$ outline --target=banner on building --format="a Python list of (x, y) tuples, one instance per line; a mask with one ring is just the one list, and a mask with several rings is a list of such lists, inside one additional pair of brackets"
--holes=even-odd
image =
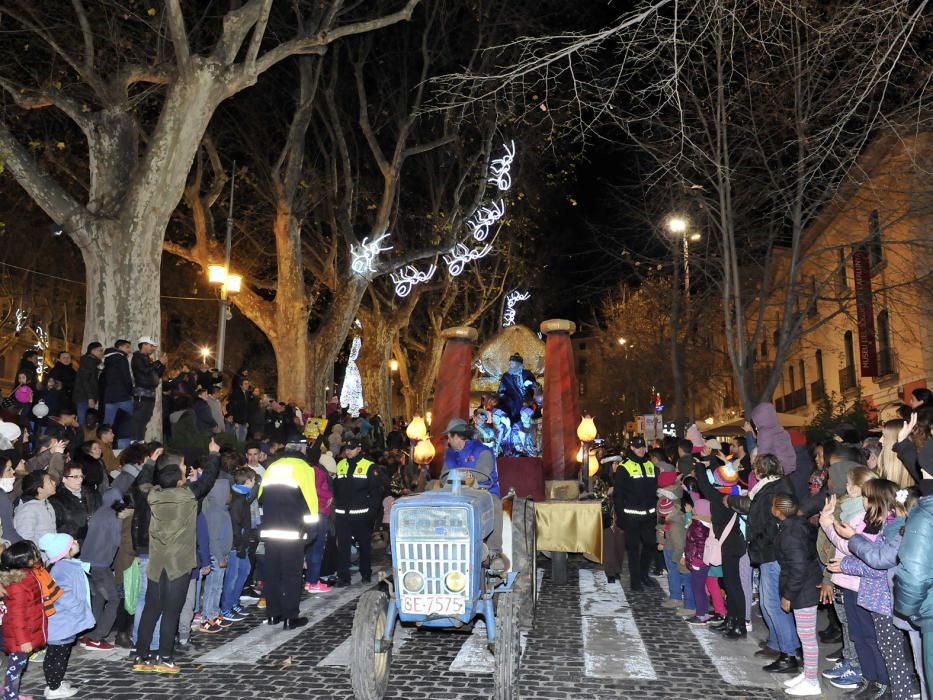
[(639, 417), (639, 421), (643, 424), (643, 435), (647, 443), (663, 437), (663, 418), (661, 414), (647, 414)]
[(861, 377), (878, 377), (879, 369), (874, 318), (871, 278), (871, 266), (869, 253), (867, 249), (861, 248), (854, 252), (852, 257), (854, 277), (859, 343), (859, 358)]

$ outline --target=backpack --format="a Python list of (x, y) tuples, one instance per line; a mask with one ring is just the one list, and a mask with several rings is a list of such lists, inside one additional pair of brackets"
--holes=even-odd
[(712, 527), (710, 531), (704, 546), (703, 562), (709, 566), (720, 566), (722, 563), (722, 543), (727, 539), (733, 528), (739, 514), (735, 513), (723, 531), (721, 536), (717, 538)]

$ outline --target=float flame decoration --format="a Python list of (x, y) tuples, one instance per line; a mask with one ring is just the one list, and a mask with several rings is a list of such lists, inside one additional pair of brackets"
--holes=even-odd
[(493, 160), (490, 165), (490, 175), (488, 182), (497, 186), (500, 191), (506, 191), (510, 189), (512, 182), (510, 172), (511, 165), (514, 159), (516, 150), (513, 139), (509, 145), (502, 144), (506, 154), (500, 158)]
[(389, 237), (390, 233), (386, 233), (371, 242), (368, 237), (365, 237), (360, 245), (351, 245), (351, 268), (357, 275), (366, 276), (376, 272), (375, 261), (380, 253), (391, 250), (392, 246), (382, 246), (382, 241)]
[(351, 348), (340, 396), (341, 406), (347, 408), (353, 418), (357, 418), (364, 405), (362, 381), (359, 369), (356, 362), (361, 348), (361, 337), (356, 335), (351, 344)]
[(450, 250), (448, 254), (443, 256), (444, 261), (447, 265), (449, 274), (454, 277), (459, 276), (463, 271), (469, 262), (483, 258), (491, 252), (492, 246), (488, 244), (481, 248), (472, 249), (463, 243), (458, 243)]
[(527, 300), (531, 297), (531, 292), (522, 292), (518, 290), (512, 290), (507, 296), (505, 302), (505, 310), (503, 314), (503, 327), (507, 327), (515, 324), (516, 314), (515, 305), (519, 302)]
[(412, 265), (408, 265), (397, 272), (391, 274), (391, 278), (394, 285), (396, 295), (403, 298), (408, 296), (416, 285), (430, 281), (436, 272), (437, 268), (433, 263), (426, 271), (422, 272)]
[(468, 222), (470, 228), (473, 236), (476, 241), (481, 242), (485, 241), (489, 234), (492, 227), (504, 216), (505, 210), (504, 203), (502, 199), (488, 207), (482, 207), (475, 213), (475, 219)]

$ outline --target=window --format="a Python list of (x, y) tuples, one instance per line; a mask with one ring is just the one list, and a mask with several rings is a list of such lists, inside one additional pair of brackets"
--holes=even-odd
[(844, 335), (844, 342), (845, 364), (847, 366), (854, 366), (854, 354), (853, 335), (852, 331), (846, 331)]
[(779, 347), (780, 334), (778, 330), (775, 330), (772, 337), (773, 342), (773, 346), (775, 350), (776, 354)]
[(795, 373), (795, 368), (791, 365), (788, 369), (788, 375), (790, 392), (792, 393), (796, 390)]
[(811, 275), (809, 278), (809, 286), (808, 315), (811, 318), (818, 317), (819, 313), (818, 306), (818, 302), (817, 285), (815, 276)]
[(762, 340), (760, 354), (761, 352), (761, 360), (768, 360), (768, 347), (767, 340)]
[(867, 247), (869, 257), (870, 269), (874, 272), (884, 261), (882, 239), (882, 230), (880, 224), (880, 217), (877, 209), (872, 211), (869, 217), (869, 232)]
[(839, 371), (839, 377), (840, 391), (844, 392), (855, 388), (857, 383), (854, 359), (854, 355), (853, 336), (852, 331), (846, 331), (844, 335), (844, 347), (845, 365)]
[(876, 335), (878, 343), (879, 372), (881, 376), (889, 375), (895, 373), (895, 360), (893, 351), (891, 347), (889, 312), (885, 309), (880, 312), (877, 317), (877, 322)]
[(840, 294), (848, 289), (848, 282), (846, 266), (847, 266), (846, 252), (843, 246), (839, 248), (838, 255), (837, 273), (836, 284), (836, 291)]
[(805, 363), (802, 359), (798, 361), (798, 369), (801, 387), (806, 388), (806, 378)]
[(824, 372), (822, 350), (817, 350), (815, 355), (817, 371), (818, 379), (821, 383), (824, 379)]

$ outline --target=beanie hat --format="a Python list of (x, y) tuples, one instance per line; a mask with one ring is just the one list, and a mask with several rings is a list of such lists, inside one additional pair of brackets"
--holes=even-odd
[(673, 500), (666, 498), (660, 498), (657, 506), (659, 514), (663, 516), (666, 516), (672, 512), (674, 504)]
[(711, 519), (711, 506), (709, 501), (703, 498), (694, 501), (694, 516), (703, 519)]
[(46, 554), (49, 564), (54, 563), (66, 557), (71, 548), (74, 538), (65, 533), (47, 533), (40, 537), (38, 543), (39, 548)]
[(665, 488), (674, 484), (676, 480), (677, 473), (673, 471), (665, 471), (658, 474), (657, 478), (658, 488)]
[(731, 460), (712, 470), (713, 477), (720, 492), (727, 494), (738, 495), (739, 473)]

